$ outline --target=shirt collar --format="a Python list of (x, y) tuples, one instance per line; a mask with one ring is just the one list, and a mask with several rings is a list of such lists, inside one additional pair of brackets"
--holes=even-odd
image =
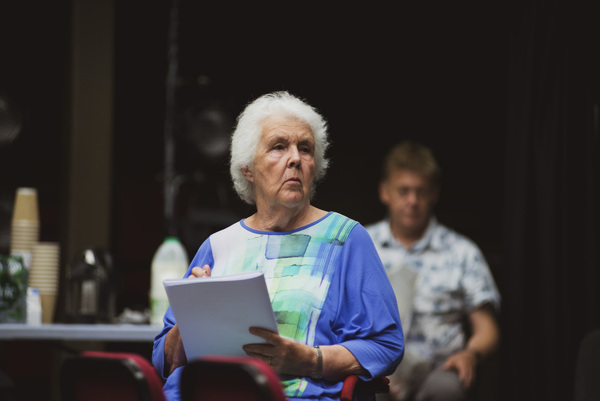
[(429, 248), (433, 250), (437, 250), (441, 248), (441, 239), (437, 228), (439, 225), (437, 220), (435, 216), (431, 216), (430, 220), (423, 236), (411, 247), (407, 248), (396, 239), (393, 235), (390, 224), (389, 217), (386, 219), (386, 223), (387, 231), (389, 231), (388, 236), (389, 239), (398, 246), (405, 248), (409, 252), (421, 252)]

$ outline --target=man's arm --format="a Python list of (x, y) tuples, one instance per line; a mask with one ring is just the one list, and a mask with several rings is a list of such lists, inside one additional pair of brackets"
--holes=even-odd
[(477, 357), (483, 359), (490, 355), (498, 346), (500, 339), (500, 333), (493, 310), (491, 305), (487, 304), (472, 311), (469, 315), (469, 321), (471, 326), (472, 334), (467, 343), (466, 349), (476, 354)]
[(485, 305), (470, 312), (468, 317), (471, 328), (472, 334), (468, 341), (465, 349), (454, 354), (449, 357), (443, 366), (446, 369), (456, 369), (460, 379), (467, 388), (471, 386), (474, 381), (477, 366), (480, 360), (485, 358), (491, 354), (498, 346), (500, 338), (499, 328), (496, 321), (491, 305)]

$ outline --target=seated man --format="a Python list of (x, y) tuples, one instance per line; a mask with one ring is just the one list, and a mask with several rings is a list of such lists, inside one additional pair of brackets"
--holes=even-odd
[[(499, 306), (500, 296), (488, 266), (480, 250), (471, 240), (439, 223), (433, 214), (433, 208), (438, 199), (440, 188), (440, 170), (432, 152), (421, 144), (406, 141), (393, 148), (384, 161), (379, 191), (380, 200), (388, 207), (388, 215), (384, 220), (366, 227), (374, 242), (397, 295), (403, 327), (405, 331), (405, 359), (391, 378), (389, 398), (393, 400), (464, 400), (474, 382), (477, 364), (498, 346), (499, 332), (494, 312)], [(412, 290), (414, 295), (409, 302), (403, 301)], [(402, 313), (408, 306), (408, 312)], [(468, 324), (465, 331), (465, 320)]]

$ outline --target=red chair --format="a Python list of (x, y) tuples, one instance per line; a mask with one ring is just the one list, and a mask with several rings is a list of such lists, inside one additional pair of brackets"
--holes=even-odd
[[(190, 361), (183, 370), (181, 378), (181, 393), (182, 401), (286, 401), (278, 374), (271, 367), (263, 361), (248, 357), (212, 356)], [(384, 393), (389, 391), (387, 377), (367, 382), (361, 380), (356, 376), (349, 376), (344, 383), (340, 401), (352, 401), (359, 392)]]
[(345, 379), (340, 398), (340, 401), (353, 401), (359, 393), (381, 394), (389, 392), (389, 384), (390, 380), (386, 377), (379, 377), (369, 381), (363, 381), (356, 375), (351, 375)]
[(153, 365), (146, 359), (139, 355), (130, 353), (85, 351), (77, 356), (66, 359), (63, 363), (60, 374), (60, 388), (62, 401), (166, 401), (163, 389), (163, 383)]
[(248, 357), (218, 356), (211, 356), (189, 362), (182, 371), (181, 380), (181, 401), (285, 401), (286, 399), (282, 389), (279, 376), (268, 364), (263, 361)]

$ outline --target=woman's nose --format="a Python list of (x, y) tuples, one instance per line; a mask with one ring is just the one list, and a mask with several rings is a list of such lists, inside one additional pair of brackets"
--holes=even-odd
[(289, 156), (288, 165), (291, 167), (298, 167), (300, 163), (300, 153), (297, 147), (291, 146), (289, 152)]

